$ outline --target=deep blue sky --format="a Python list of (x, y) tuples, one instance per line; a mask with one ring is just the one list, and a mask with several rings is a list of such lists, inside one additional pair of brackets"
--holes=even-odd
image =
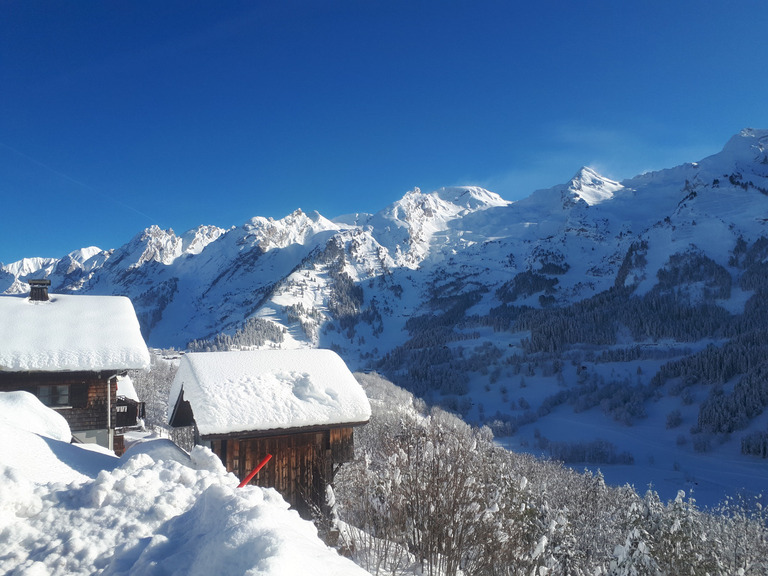
[(721, 1), (504, 1), (292, 0), (239, 2), (134, 0), (130, 2), (5, 0), (0, 7), (0, 261), (8, 263), (26, 256), (58, 257), (88, 244), (115, 249), (152, 223), (180, 233), (199, 224), (238, 225), (257, 215), (279, 218), (298, 208), (331, 217), (348, 212), (377, 212), (415, 186), (427, 191), (446, 185), (478, 184), (515, 201), (534, 190), (567, 181), (584, 164), (616, 179), (696, 160), (720, 150), (729, 137), (745, 127), (768, 128), (768, 58), (765, 51), (768, 5), (764, 0)]

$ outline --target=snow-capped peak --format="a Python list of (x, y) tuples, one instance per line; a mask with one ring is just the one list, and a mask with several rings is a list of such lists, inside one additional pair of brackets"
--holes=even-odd
[(494, 207), (508, 205), (510, 202), (502, 198), (497, 194), (476, 186), (463, 186), (459, 187), (443, 187), (433, 193), (441, 199), (464, 209), (468, 212)]
[(182, 252), (186, 254), (199, 254), (209, 244), (217, 239), (227, 231), (216, 226), (204, 225), (203, 225), (188, 231), (182, 236)]
[(479, 187), (471, 186), (460, 187), (444, 187), (430, 193), (424, 193), (417, 187), (407, 193), (399, 200), (380, 213), (389, 219), (410, 222), (427, 220), (446, 222), (462, 215), (472, 212), (498, 206), (505, 206), (510, 203), (498, 195)]
[(402, 198), (371, 217), (365, 222), (376, 230), (376, 237), (380, 244), (388, 249), (397, 263), (407, 267), (416, 267), (429, 254), (432, 241), (436, 234), (450, 228), (451, 222), (473, 213), (496, 207), (505, 206), (510, 203), (496, 194), (478, 187), (464, 186), (460, 187), (446, 187), (426, 194), (417, 187), (405, 194)]
[(113, 262), (116, 264), (126, 259), (130, 263), (126, 268), (131, 269), (140, 267), (144, 264), (153, 261), (169, 266), (182, 253), (182, 239), (176, 236), (172, 229), (164, 230), (157, 225), (153, 225), (137, 235), (125, 246), (116, 253)]
[(300, 208), (279, 220), (259, 216), (252, 219), (243, 226), (249, 236), (255, 240), (263, 250), (267, 251), (274, 248), (283, 248), (292, 244), (302, 244), (310, 237), (320, 232), (339, 230), (338, 226), (315, 211), (310, 214), (304, 213)]
[(71, 252), (59, 261), (54, 269), (54, 273), (59, 273), (63, 275), (72, 274), (76, 269), (86, 273), (102, 265), (109, 257), (109, 253), (95, 246), (83, 248)]
[(23, 278), (46, 268), (50, 268), (55, 264), (56, 260), (52, 258), (33, 257), (31, 258), (23, 258), (23, 259), (4, 266), (4, 269), (15, 276)]
[(747, 128), (731, 138), (726, 144), (721, 152), (710, 158), (718, 157), (719, 159), (729, 161), (750, 160), (756, 163), (768, 164), (768, 130), (759, 130)]
[(397, 226), (411, 228), (415, 226), (420, 227), (427, 222), (446, 221), (456, 216), (460, 210), (449, 201), (443, 200), (436, 191), (430, 194), (420, 192), (422, 191), (417, 187), (409, 191), (400, 199), (378, 214), (385, 219), (394, 222)]
[(592, 168), (583, 166), (569, 182), (568, 188), (575, 200), (581, 199), (590, 206), (598, 204), (610, 199), (623, 187), (620, 183), (602, 176)]
[(101, 248), (93, 246), (83, 248), (70, 252), (67, 256), (73, 260), (78, 262), (82, 264), (90, 259), (94, 256), (102, 252)]

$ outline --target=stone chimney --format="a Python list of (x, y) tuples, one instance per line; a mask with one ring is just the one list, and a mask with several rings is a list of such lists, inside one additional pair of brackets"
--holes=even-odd
[(49, 301), (48, 291), (51, 281), (47, 279), (32, 279), (27, 282), (30, 286), (30, 301)]

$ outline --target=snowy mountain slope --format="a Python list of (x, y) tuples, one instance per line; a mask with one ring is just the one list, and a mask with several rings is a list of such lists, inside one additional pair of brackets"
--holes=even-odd
[[(488, 422), (496, 417), (479, 404), (498, 406), (497, 432), (518, 427), (523, 432), (545, 426), (547, 401), (592, 373), (603, 379), (594, 386), (611, 386), (627, 377), (633, 386), (643, 386), (642, 403), (652, 413), (651, 379), (666, 362), (700, 352), (710, 343), (720, 347), (741, 330), (765, 329), (759, 295), (768, 287), (763, 239), (768, 236), (768, 131), (744, 130), (727, 143), (721, 152), (702, 160), (616, 182), (584, 167), (569, 181), (512, 203), (478, 187), (455, 187), (424, 193), (416, 188), (380, 212), (329, 219), (299, 210), (279, 220), (256, 217), (228, 230), (204, 226), (181, 235), (151, 227), (117, 250), (83, 249), (60, 260), (32, 258), (0, 267), (0, 286), (6, 294), (24, 292), (27, 278), (51, 277), (54, 291), (131, 296), (149, 345), (185, 347), (194, 339), (198, 350), (228, 345), (335, 348), (353, 368), (382, 370), (401, 384), (474, 420)], [(695, 408), (705, 405), (715, 381), (706, 381), (681, 409), (686, 428), (697, 429)], [(639, 361), (613, 363), (610, 370), (594, 359), (604, 352)], [(745, 420), (745, 433), (757, 434), (762, 424), (753, 415)], [(734, 373), (723, 392), (735, 394), (738, 375)], [(673, 394), (676, 384), (669, 383), (654, 395)], [(518, 392), (521, 377), (538, 384)], [(687, 446), (688, 451), (699, 434), (686, 432)], [(667, 432), (666, 441), (676, 442), (679, 430)], [(616, 425), (610, 415), (605, 429)], [(221, 332), (227, 337), (208, 341)]]
[[(321, 323), (333, 321), (327, 310), (334, 282), (320, 281), (323, 266), (334, 265), (362, 289), (362, 297), (351, 308), (381, 317), (381, 327), (367, 337), (389, 338), (386, 332), (402, 330), (402, 320), (424, 307), (426, 279), (472, 277), (486, 288), (487, 308), (500, 304), (495, 292), (502, 287), (504, 303), (537, 307), (581, 300), (611, 287), (632, 244), (645, 244), (643, 267), (634, 266), (624, 283), (639, 283), (638, 292), (648, 292), (656, 283), (656, 273), (674, 253), (687, 251), (692, 245), (723, 266), (728, 263), (729, 251), (740, 236), (750, 243), (764, 233), (768, 179), (764, 131), (746, 130), (729, 140), (723, 151), (697, 163), (642, 175), (619, 184), (582, 167), (569, 183), (536, 193), (514, 204), (477, 187), (453, 187), (425, 194), (416, 189), (379, 213), (329, 221), (317, 213), (308, 216), (299, 210), (279, 220), (257, 217), (229, 231), (203, 225), (180, 236), (153, 226), (116, 250), (82, 249), (59, 260), (31, 258), (1, 267), (3, 293), (23, 293), (28, 277), (50, 277), (53, 291), (129, 295), (134, 302), (150, 345), (183, 347), (190, 340), (233, 330), (253, 315), (270, 318), (287, 328), (290, 321), (282, 316), (285, 307), (300, 304), (323, 315)], [(295, 345), (317, 345), (321, 339), (298, 332)], [(323, 341), (348, 348), (354, 339), (333, 337)]]
[[(750, 243), (763, 234), (768, 178), (764, 131), (746, 130), (730, 140), (722, 152), (696, 163), (648, 174), (618, 183), (582, 167), (569, 183), (536, 193), (514, 204), (477, 187), (446, 188), (427, 194), (415, 189), (377, 214), (329, 221), (318, 214), (307, 215), (299, 210), (279, 220), (255, 217), (242, 226), (228, 230), (204, 226), (180, 236), (153, 226), (116, 250), (82, 249), (59, 260), (30, 258), (1, 267), (4, 293), (19, 293), (26, 289), (25, 280), (32, 277), (50, 277), (55, 291), (130, 295), (136, 304), (150, 344), (183, 346), (190, 339), (205, 337), (222, 330), (231, 330), (265, 306), (264, 317), (276, 314), (274, 299), (283, 307), (306, 300), (286, 296), (298, 273), (310, 277), (318, 254), (335, 261), (353, 281), (363, 286), (363, 310), (373, 302), (395, 305), (409, 315), (422, 305), (424, 278), (432, 276), (474, 275), (491, 292), (506, 284), (515, 304), (535, 306), (579, 300), (610, 288), (632, 243), (646, 242), (645, 264), (624, 281), (645, 279), (639, 291), (648, 291), (655, 282), (655, 274), (673, 254), (694, 245), (722, 265), (727, 263), (729, 250), (740, 236)], [(313, 297), (313, 308), (327, 308), (328, 284)], [(361, 283), (374, 278), (387, 288), (366, 289)], [(407, 286), (413, 302), (391, 297)], [(338, 249), (329, 257), (328, 246), (332, 240)]]

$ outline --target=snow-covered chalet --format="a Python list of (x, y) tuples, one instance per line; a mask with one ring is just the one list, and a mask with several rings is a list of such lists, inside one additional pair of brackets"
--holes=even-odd
[(228, 470), (243, 479), (269, 454), (272, 458), (251, 482), (258, 485), (277, 489), (294, 508), (306, 515), (312, 507), (322, 508), (327, 487), (332, 481), (336, 466), (353, 458), (353, 427), (367, 423), (371, 413), (367, 396), (342, 359), (331, 350), (301, 349), (190, 353), (183, 356), (172, 386), (169, 399), (169, 423), (173, 426), (195, 426), (195, 442), (209, 447), (218, 455)]
[(0, 296), (0, 391), (24, 390), (33, 393), (44, 404), (55, 410), (66, 419), (71, 429), (74, 441), (99, 444), (120, 454), (123, 449), (122, 436), (115, 434), (117, 389), (117, 379), (129, 370), (149, 367), (150, 356), (140, 332), (138, 321), (131, 301), (123, 296), (48, 295), (49, 280), (30, 280), (30, 296)]

